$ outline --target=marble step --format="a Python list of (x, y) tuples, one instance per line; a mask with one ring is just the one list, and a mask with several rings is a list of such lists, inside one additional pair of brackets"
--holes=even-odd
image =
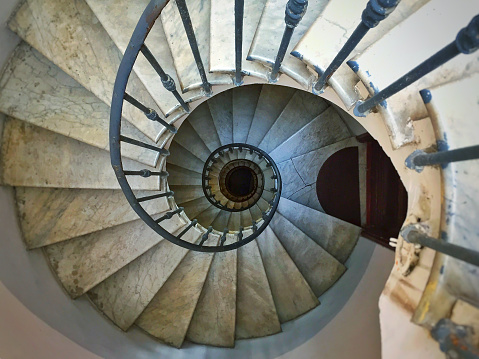
[[(116, 189), (120, 187), (110, 162), (110, 154), (106, 151), (27, 123), (16, 119), (8, 118), (4, 126), (2, 150), (2, 184), (14, 186), (72, 188), (99, 189)], [(160, 189), (157, 175), (146, 178), (139, 176), (127, 176), (131, 189), (156, 190)], [(128, 159), (123, 159), (124, 170), (136, 170), (147, 169), (153, 171), (156, 169)]]
[(209, 208), (212, 204), (208, 201), (206, 197), (203, 196), (194, 200), (186, 202), (178, 203), (178, 205), (184, 207), (186, 215), (191, 219), (194, 219), (204, 211)]
[[(136, 325), (151, 335), (172, 346), (180, 348), (185, 338), (188, 328), (208, 274), (215, 253), (204, 253), (190, 250), (183, 260), (156, 294), (136, 321)], [(204, 245), (217, 245), (219, 236), (210, 235)]]
[(232, 213), (232, 212), (227, 211), (225, 210), (221, 210), (218, 214), (216, 218), (214, 220), (211, 225), (212, 225), (214, 229), (222, 233), (224, 229), (228, 228), (229, 219)]
[(257, 204), (254, 204), (249, 210), (250, 213), (253, 220), (256, 221), (257, 221), (262, 218), (262, 213), (260, 209)]
[(198, 135), (202, 140), (211, 152), (212, 152), (222, 145), (221, 143), (212, 118), (209, 107), (207, 102), (204, 102), (198, 106), (189, 116), (187, 120), (195, 130)]
[(170, 155), (167, 159), (167, 165), (172, 164), (201, 174), (203, 170), (204, 165), (204, 161), (194, 155), (185, 148), (176, 142), (173, 141), (169, 147)]
[(228, 224), (227, 226), (230, 231), (239, 231), (239, 227), (241, 226), (241, 216), (240, 212), (231, 212), (231, 214), (229, 218)]
[(238, 268), (236, 314), (236, 329), (235, 333), (236, 339), (245, 339), (261, 337), (275, 334), (281, 331), (281, 327), (272, 294), (256, 239), (238, 249)]
[(246, 143), (251, 124), (256, 110), (256, 106), (260, 96), (263, 85), (250, 85), (235, 88), (233, 91), (233, 142), (238, 143)]
[(303, 276), (274, 233), (272, 229), (268, 226), (262, 234), (258, 237), (257, 241), (275, 305), (279, 320), (282, 323), (292, 320), (308, 312), (320, 304), (317, 298)]
[[(456, 38), (458, 32), (470, 22), (473, 15), (479, 13), (479, 3), (466, 0), (461, 0), (453, 3), (446, 0), (437, 0), (428, 3), (395, 27), (388, 33), (362, 53), (353, 59), (350, 63), (368, 90), (371, 95), (383, 89), (443, 48)], [(451, 82), (479, 71), (479, 53), (468, 55), (459, 55), (385, 101), (383, 105), (376, 106), (391, 134), (391, 140), (394, 147), (398, 148), (415, 140), (411, 121), (419, 120), (429, 115), (419, 94), (419, 90)], [(433, 31), (423, 32), (425, 20), (429, 24), (442, 24)], [(404, 42), (405, 37), (411, 41)], [(398, 63), (397, 58), (403, 59)], [(394, 62), (395, 66), (389, 66)]]
[(194, 200), (205, 196), (201, 185), (200, 186), (196, 186), (184, 185), (182, 186), (170, 185), (170, 189), (174, 191), (174, 198), (177, 204), (178, 203), (182, 203)]
[[(137, 219), (138, 215), (133, 210), (121, 190), (60, 189), (51, 188), (16, 187), (15, 192), (21, 226), (24, 239), (29, 249), (41, 247), (101, 230)], [(142, 206), (149, 214), (156, 214), (170, 209), (167, 200), (163, 197), (158, 199), (142, 202)], [(157, 194), (157, 191), (134, 191), (137, 197), (147, 196)]]
[[(336, 152), (347, 147), (358, 147), (360, 151), (365, 150), (364, 144), (358, 143), (354, 137), (349, 138), (321, 148), (283, 162), (277, 164), (281, 175), (283, 187), (281, 197), (292, 199), (310, 189), (312, 185), (315, 185), (319, 171), (327, 159)], [(316, 197), (317, 206), (319, 202)]]
[[(171, 1), (164, 8), (160, 16), (166, 36), (173, 58), (181, 88), (185, 92), (195, 89), (199, 89), (202, 85), (197, 66), (193, 56), (179, 12), (175, 2)], [(186, 0), (186, 6), (187, 6), (203, 65), (207, 72), (210, 67), (209, 61), (210, 47), (210, 13), (211, 5), (210, 1), (194, 0)], [(231, 75), (216, 73), (207, 73), (207, 78), (209, 83), (213, 85), (227, 85), (232, 84), (232, 79)]]
[[(88, 292), (88, 296), (97, 307), (101, 311), (125, 332), (136, 320), (187, 254), (188, 250), (166, 240), (162, 241), (96, 286)], [(196, 242), (200, 236), (200, 231), (192, 228), (181, 238), (186, 241), (192, 243)], [(180, 228), (173, 234), (178, 235), (184, 228)]]
[[(103, 102), (38, 52), (23, 42), (15, 50), (3, 73), (0, 83), (0, 111), (10, 116), (102, 149), (109, 151), (109, 129), (110, 107)], [(122, 154), (127, 157), (154, 167), (159, 153), (138, 146), (122, 143)], [(149, 144), (154, 145), (152, 141), (140, 131), (128, 122), (122, 122), (122, 134)]]
[[(45, 252), (55, 273), (68, 293), (75, 298), (85, 293), (122, 268), (160, 242), (163, 239), (140, 219), (135, 221), (113, 227), (45, 247)], [(172, 219), (164, 222), (166, 228), (172, 231), (184, 225), (176, 215)]]
[[(111, 102), (115, 79), (122, 55), (88, 5), (84, 0), (76, 0), (68, 2), (62, 2), (54, 0), (28, 0), (23, 3), (9, 23), (10, 28), (28, 43), (109, 106)], [(159, 123), (148, 120), (142, 112), (125, 102), (123, 110), (124, 117), (154, 141), (163, 127)], [(155, 102), (136, 74), (131, 73), (126, 91), (132, 94), (148, 106), (160, 111)]]
[(301, 204), (282, 198), (279, 203), (278, 208), (278, 212), (320, 246), (342, 263), (344, 264), (354, 249), (361, 232), (361, 228), (326, 214), (307, 207)]
[(255, 113), (251, 124), (246, 143), (256, 146), (258, 146), (290, 100), (296, 92), (296, 89), (284, 86), (269, 86), (265, 85), (262, 88), (256, 107)]
[(306, 280), (317, 297), (321, 296), (324, 292), (332, 286), (343, 275), (347, 268), (303, 232), (279, 213), (276, 213), (270, 223), (270, 226)]
[(201, 174), (197, 172), (191, 171), (183, 167), (180, 167), (170, 163), (168, 163), (166, 169), (169, 175), (168, 178), (168, 182), (170, 186), (185, 185), (189, 185), (202, 186), (202, 179)]
[(248, 210), (242, 211), (240, 212), (241, 220), (241, 224), (243, 227), (247, 227), (252, 226), (252, 221), (253, 221), (251, 213), (249, 209)]
[(199, 224), (206, 228), (210, 226), (213, 222), (221, 210), (217, 207), (212, 204), (209, 207), (196, 216), (196, 220), (197, 219)]
[[(321, 15), (315, 21), (294, 48), (292, 55), (300, 59), (309, 66), (311, 70), (324, 72), (352, 34), (361, 20), (361, 15), (366, 6), (368, 0), (361, 0), (352, 2), (347, 0), (336, 0), (329, 2)], [(393, 12), (375, 28), (368, 32), (348, 57), (352, 59), (356, 54), (361, 53), (399, 23), (416, 11), (430, 0), (402, 0)], [(349, 110), (361, 97), (356, 88), (359, 78), (344, 62), (330, 79), (328, 83), (335, 91)], [(318, 34), (329, 34), (321, 38), (318, 42)]]
[[(230, 251), (216, 253), (214, 257), (187, 332), (186, 339), (194, 343), (224, 347), (234, 347), (235, 337), (236, 304), (237, 284), (237, 251), (234, 250)], [(225, 244), (229, 244), (236, 240), (235, 237), (229, 235)]]
[[(248, 55), (248, 59), (257, 61), (271, 68), (275, 61), (285, 27), (285, 8), (288, 0), (267, 0)], [(309, 87), (312, 81), (312, 76), (304, 63), (290, 54), (294, 47), (314, 22), (320, 15), (324, 8), (327, 4), (329, 0), (310, 0), (307, 6), (307, 10), (302, 19), (294, 31), (283, 61), (281, 67), (281, 71), (291, 77), (305, 88)]]
[(351, 137), (350, 131), (337, 112), (334, 107), (330, 106), (313, 120), (304, 126), (275, 149), (269, 154), (277, 164), (278, 163), (299, 156), (345, 139)]
[(276, 120), (272, 125), (259, 145), (260, 148), (269, 153), (276, 148), (304, 126), (310, 122), (326, 110), (329, 106), (326, 101), (311, 94), (303, 91), (297, 91), (293, 96)]
[(180, 128), (177, 133), (174, 137), (173, 142), (177, 143), (204, 162), (206, 161), (211, 152), (202, 140), (195, 130), (188, 121), (185, 121)]
[[(210, 99), (207, 103), (209, 107), (212, 119), (222, 146), (233, 143), (233, 97), (231, 91), (226, 91), (221, 93)], [(211, 131), (215, 130), (212, 127)]]
[[(122, 53), (125, 52), (133, 32), (143, 12), (149, 3), (149, 0), (144, 0), (125, 3), (121, 0), (86, 0), (89, 5), (115, 44)], [(174, 111), (181, 112), (185, 112), (180, 106), (174, 95), (163, 86), (157, 73), (141, 53), (135, 63), (135, 72), (144, 84), (164, 114), (170, 114)], [(145, 44), (163, 69), (174, 81), (178, 88), (179, 83), (174, 64), (166, 36), (161, 21), (156, 21), (150, 30), (146, 39)], [(185, 102), (190, 102), (198, 99), (202, 97), (202, 93), (200, 90), (191, 91), (182, 97)], [(119, 19), (121, 22), (121, 27), (119, 27)]]
[[(210, 43), (210, 71), (215, 72), (234, 73), (236, 68), (235, 61), (236, 57), (235, 52), (235, 22), (234, 1), (211, 0)], [(252, 76), (267, 80), (267, 68), (261, 64), (256, 62), (246, 60), (247, 55), (259, 22), (266, 0), (245, 0), (244, 5), (243, 27), (242, 40), (242, 63), (241, 70), (245, 75)]]

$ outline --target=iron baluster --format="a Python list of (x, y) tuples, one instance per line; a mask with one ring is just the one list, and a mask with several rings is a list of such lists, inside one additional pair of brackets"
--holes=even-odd
[(212, 226), (209, 226), (207, 230), (202, 236), (202, 238), (199, 244), (199, 246), (202, 246), (206, 240), (207, 240), (210, 233), (212, 232), (213, 228)]
[(152, 171), (145, 169), (141, 169), (143, 170), (131, 171), (124, 171), (124, 174), (127, 175), (138, 175), (146, 178), (152, 176), (168, 177), (168, 172), (164, 171)]
[(144, 43), (140, 50), (150, 64), (155, 70), (160, 77), (162, 83), (166, 90), (170, 91), (175, 97), (181, 106), (185, 111), (189, 112), (189, 106), (185, 102), (176, 89), (176, 85), (175, 82), (170, 75), (166, 74), (154, 56), (150, 51)]
[(237, 240), (238, 242), (242, 240), (243, 236), (243, 230), (244, 230), (243, 226), (241, 226), (239, 227), (238, 240)]
[(146, 201), (163, 197), (170, 197), (174, 195), (174, 192), (172, 191), (168, 191), (170, 192), (166, 192), (154, 195), (149, 196), (141, 197), (137, 199), (138, 202), (142, 202)]
[(242, 75), (242, 46), (243, 38), (242, 40), (243, 32), (243, 28), (244, 6), (244, 0), (235, 0), (235, 74), (234, 83), (237, 87), (243, 84)]
[(157, 151), (160, 155), (167, 156), (171, 153), (166, 149), (151, 145), (131, 138), (121, 135), (120, 138), (121, 141), (145, 148), (155, 151)]
[(170, 219), (176, 214), (177, 214), (181, 213), (184, 209), (183, 207), (179, 207), (175, 210), (170, 212), (168, 212), (164, 215), (156, 220), (155, 222), (158, 223), (162, 222), (163, 220)]
[(185, 30), (199, 73), (200, 77), (202, 81), (202, 86), (207, 95), (212, 95), (211, 85), (208, 81), (206, 75), (204, 67), (199, 50), (196, 38), (187, 6), (185, 0), (176, 0), (176, 2)]
[(408, 168), (416, 170), (417, 172), (421, 172), (424, 166), (443, 165), (453, 162), (465, 161), (470, 160), (479, 159), (479, 145), (468, 147), (432, 153), (427, 153), (422, 150), (416, 150), (406, 159), (405, 163)]
[[(455, 40), (400, 78), (396, 81), (367, 100), (363, 102), (359, 100), (354, 109), (354, 115), (363, 117), (374, 107), (381, 103), (388, 98), (395, 94), (445, 63), (460, 54), (470, 54), (477, 50), (479, 46), (479, 15), (476, 15), (466, 27), (460, 30)], [(347, 62), (353, 68), (354, 64)]]
[(223, 246), (226, 240), (226, 236), (229, 231), (228, 228), (225, 228), (222, 235), (220, 239), (220, 246)]
[(189, 225), (176, 237), (179, 239), (192, 227), (196, 225), (198, 221), (196, 220), (198, 219), (195, 219), (191, 221)]
[(317, 73), (321, 76), (313, 86), (313, 91), (317, 93), (322, 93), (327, 82), (330, 78), (337, 70), (351, 53), (357, 45), (367, 33), (370, 29), (375, 27), (391, 13), (396, 7), (400, 0), (370, 0), (362, 14), (360, 23), (356, 28), (350, 37), (324, 72), (322, 73)]
[(255, 221), (253, 221), (252, 226), (254, 232), (257, 232), (258, 228), (257, 226), (257, 222)]
[(295, 29), (301, 20), (305, 13), (308, 5), (308, 0), (288, 0), (285, 11), (285, 20), (286, 26), (283, 35), (273, 67), (271, 72), (269, 75), (269, 80), (274, 83), (277, 79), (277, 78), (281, 65)]
[(169, 124), (164, 120), (160, 117), (156, 111), (152, 109), (147, 107), (131, 96), (127, 93), (125, 91), (124, 95), (124, 99), (144, 113), (149, 120), (156, 121), (163, 125), (164, 127), (168, 129), (171, 133), (176, 134), (177, 130), (175, 127)]

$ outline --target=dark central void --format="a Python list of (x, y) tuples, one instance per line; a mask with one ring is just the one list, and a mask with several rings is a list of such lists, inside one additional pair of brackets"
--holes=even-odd
[(254, 182), (254, 175), (250, 168), (241, 166), (242, 167), (236, 167), (229, 171), (226, 177), (226, 181), (225, 182), (226, 188), (232, 195), (240, 197), (247, 196), (252, 193), (255, 189)]

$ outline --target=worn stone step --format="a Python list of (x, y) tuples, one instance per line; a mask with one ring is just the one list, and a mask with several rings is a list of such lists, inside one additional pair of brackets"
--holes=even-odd
[[(454, 40), (458, 32), (470, 22), (473, 14), (479, 13), (479, 3), (463, 0), (456, 2), (452, 2), (445, 0), (430, 1), (395, 27), (365, 51), (351, 61), (351, 65), (361, 79), (371, 95), (385, 88)], [(385, 101), (386, 106), (376, 106), (389, 130), (393, 147), (400, 147), (415, 140), (411, 121), (422, 119), (429, 115), (419, 94), (420, 90), (454, 81), (479, 71), (479, 53), (468, 55), (461, 55), (457, 56)], [(424, 19), (428, 19), (428, 23), (441, 24), (435, 31), (423, 32)], [(404, 42), (405, 37), (410, 41)], [(388, 65), (394, 62), (394, 66)], [(396, 60), (401, 57), (401, 61)]]
[(280, 322), (283, 323), (294, 319), (308, 312), (312, 309), (319, 305), (319, 302), (308, 284), (294, 263), (277, 238), (272, 229), (268, 226), (262, 234), (258, 237), (257, 241), (275, 305)]
[[(187, 332), (186, 339), (197, 344), (203, 344), (224, 347), (233, 347), (235, 338), (236, 299), (237, 287), (237, 251), (234, 250), (230, 251), (216, 253), (214, 257)], [(229, 235), (225, 244), (229, 244), (235, 241), (235, 237)]]
[[(183, 260), (156, 294), (137, 320), (135, 324), (151, 335), (174, 347), (180, 348), (183, 342), (210, 268), (215, 253), (204, 253), (190, 250)], [(208, 246), (218, 244), (219, 236), (210, 235), (205, 244)]]
[[(234, 1), (228, 2), (218, 0), (211, 0), (210, 58), (210, 71), (215, 72), (219, 72), (234, 73), (236, 68), (235, 61), (235, 22)], [(260, 63), (246, 60), (247, 55), (262, 13), (266, 0), (245, 0), (244, 5), (243, 27), (242, 38), (242, 61), (241, 70), (245, 74), (267, 80), (267, 73), (268, 69)]]
[(236, 323), (236, 339), (246, 339), (266, 336), (275, 334), (281, 331), (281, 326), (279, 321), (270, 287), (256, 239), (238, 249), (238, 265)]
[(257, 103), (263, 86), (261, 85), (250, 85), (248, 86), (244, 86), (233, 89), (233, 142), (238, 143), (246, 143), (248, 135), (255, 112)]
[[(292, 51), (292, 55), (300, 59), (313, 70), (324, 72), (352, 34), (361, 20), (361, 14), (366, 7), (368, 0), (362, 0), (351, 2), (347, 0), (329, 1), (320, 17), (317, 18)], [(423, 6), (429, 0), (402, 0), (393, 12), (389, 14), (386, 21), (381, 21), (378, 26), (368, 33), (359, 43), (348, 58), (352, 58), (356, 54), (361, 53), (399, 23)], [(347, 108), (351, 108), (361, 97), (355, 88), (359, 79), (349, 67), (344, 63), (328, 81), (329, 85), (334, 89)], [(329, 34), (321, 38), (318, 42), (318, 34)]]
[(209, 208), (212, 204), (203, 196), (194, 200), (186, 202), (178, 203), (178, 205), (184, 207), (186, 215), (191, 219), (195, 219), (201, 213), (205, 210)]
[(225, 210), (221, 210), (218, 214), (214, 221), (211, 224), (215, 230), (222, 232), (224, 229), (228, 228), (229, 219), (231, 215), (232, 212), (227, 211)]
[(296, 91), (291, 99), (276, 120), (271, 126), (259, 145), (260, 148), (269, 153), (272, 151), (304, 126), (310, 122), (327, 109), (329, 105), (324, 100), (304, 91)]
[[(88, 5), (84, 0), (76, 0), (68, 2), (62, 2), (54, 0), (26, 0), (8, 23), (10, 28), (29, 44), (108, 105), (111, 103), (115, 79), (122, 55)], [(159, 123), (148, 120), (142, 112), (125, 102), (123, 111), (124, 117), (154, 141), (162, 128)], [(130, 76), (127, 91), (149, 106), (161, 112), (139, 78), (133, 72)]]
[(326, 214), (289, 200), (283, 197), (279, 203), (278, 212), (299, 229), (342, 263), (345, 263), (352, 252), (356, 244), (361, 232), (361, 228)]
[(241, 217), (240, 212), (231, 212), (231, 214), (228, 223), (228, 227), (230, 231), (239, 231), (239, 228), (241, 224)]
[(168, 178), (168, 182), (170, 186), (181, 185), (197, 185), (202, 186), (202, 179), (201, 174), (197, 172), (191, 171), (183, 167), (180, 167), (170, 163), (168, 163), (166, 169), (169, 175)]
[[(16, 119), (9, 118), (5, 123), (2, 148), (2, 184), (14, 186), (99, 189), (116, 189), (120, 187), (110, 162), (110, 154), (106, 151), (27, 123)], [(159, 185), (158, 175), (145, 178), (139, 176), (128, 176), (128, 181), (132, 189), (159, 190)], [(147, 169), (152, 171), (156, 169), (128, 159), (123, 159), (124, 170), (136, 170)]]
[(208, 104), (212, 119), (220, 140), (221, 145), (225, 145), (233, 143), (233, 100), (231, 91), (226, 91), (221, 93), (210, 99), (207, 103)]
[[(0, 83), (0, 111), (8, 115), (35, 125), (105, 150), (109, 150), (109, 129), (110, 107), (90, 92), (37, 51), (23, 41), (15, 50), (3, 73)], [(154, 167), (159, 153), (138, 146), (122, 143), (122, 155)], [(156, 144), (131, 124), (124, 121), (122, 125), (122, 134), (128, 137), (133, 138), (151, 145)]]
[[(99, 309), (119, 327), (123, 330), (127, 330), (136, 320), (187, 254), (188, 250), (166, 240), (162, 241), (106, 279), (88, 292), (88, 296)], [(196, 242), (201, 234), (198, 230), (192, 228), (181, 238), (191, 243)], [(181, 227), (173, 233), (177, 235), (185, 227)]]
[(246, 142), (251, 145), (258, 146), (283, 110), (292, 98), (296, 91), (296, 89), (284, 86), (268, 86), (263, 86), (257, 103), (255, 113), (250, 128)]
[(180, 128), (178, 132), (174, 137), (173, 141), (179, 144), (204, 162), (206, 161), (211, 152), (188, 121), (185, 121)]
[[(180, 84), (184, 92), (200, 88), (202, 84), (198, 71), (178, 9), (175, 2), (172, 1), (165, 6), (160, 16), (172, 55)], [(186, 4), (191, 20), (192, 25), (197, 42), (203, 65), (207, 72), (210, 67), (209, 62), (210, 34), (210, 11), (211, 5), (210, 1), (192, 0), (186, 0)], [(213, 85), (225, 85), (232, 84), (232, 79), (230, 75), (218, 73), (207, 73), (208, 82)]]
[[(139, 220), (120, 225), (55, 244), (46, 247), (45, 252), (55, 273), (68, 293), (75, 298), (85, 293), (160, 242), (163, 238), (146, 225), (140, 218)], [(178, 216), (174, 216), (173, 219), (164, 222), (164, 227), (172, 231), (183, 225)]]
[[(15, 191), (20, 220), (23, 236), (28, 248), (36, 248), (55, 243), (101, 230), (137, 219), (138, 215), (133, 210), (121, 190), (100, 190), (18, 187)], [(149, 214), (156, 214), (170, 209), (167, 200), (163, 197), (158, 199), (142, 202), (142, 206)], [(135, 191), (136, 198), (157, 194), (159, 191)]]
[[(275, 61), (286, 24), (285, 23), (285, 8), (288, 0), (267, 0), (248, 55), (248, 59), (257, 61), (271, 68)], [(306, 88), (310, 86), (312, 80), (312, 76), (305, 64), (290, 54), (294, 47), (321, 13), (328, 2), (327, 0), (313, 0), (308, 2), (307, 9), (302, 19), (294, 30), (292, 37), (281, 66), (281, 71), (289, 76)]]
[(170, 189), (174, 191), (174, 198), (177, 203), (182, 203), (194, 200), (198, 198), (204, 197), (204, 193), (202, 187), (203, 186), (196, 186), (198, 185), (193, 186), (187, 185), (180, 186), (176, 186), (170, 185)]
[(241, 225), (244, 227), (248, 227), (252, 225), (252, 220), (253, 222), (252, 216), (249, 209), (248, 210), (242, 211), (240, 212), (241, 220)]
[(206, 228), (211, 225), (221, 210), (217, 207), (212, 204), (208, 207), (208, 208), (204, 210), (199, 214), (195, 217), (198, 219), (198, 223), (202, 225), (202, 226)]
[(207, 102), (203, 102), (190, 115), (187, 120), (195, 130), (198, 135), (202, 140), (211, 152), (222, 146), (212, 118), (209, 107)]
[(351, 137), (351, 133), (346, 125), (333, 107), (331, 106), (315, 118), (273, 150), (270, 154), (274, 161), (278, 163), (304, 154)]
[(167, 164), (173, 164), (180, 167), (196, 172), (200, 174), (202, 173), (204, 165), (204, 161), (194, 155), (189, 151), (178, 143), (173, 141), (169, 147), (170, 155), (167, 159)]
[(275, 213), (270, 224), (271, 227), (282, 244), (310, 286), (316, 296), (319, 297), (339, 279), (346, 270), (345, 266), (305, 234), (279, 213)]
[[(149, 3), (149, 0), (144, 0), (126, 3), (121, 0), (86, 0), (90, 7), (94, 12), (113, 41), (123, 54), (126, 50), (132, 34), (142, 14)], [(164, 114), (169, 114), (176, 110), (180, 112), (185, 112), (180, 106), (174, 95), (163, 86), (157, 73), (141, 53), (135, 63), (135, 72), (144, 84)], [(146, 46), (154, 56), (164, 71), (174, 80), (175, 84), (179, 87), (179, 83), (171, 54), (161, 21), (156, 21), (152, 28), (151, 28), (145, 41)], [(194, 90), (182, 96), (184, 102), (190, 102), (198, 99), (203, 96), (201, 90)], [(121, 19), (121, 28), (118, 27), (118, 19)]]

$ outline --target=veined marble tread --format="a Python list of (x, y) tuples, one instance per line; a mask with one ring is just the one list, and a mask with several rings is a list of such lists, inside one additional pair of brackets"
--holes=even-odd
[[(140, 219), (135, 221), (123, 224), (45, 247), (46, 252), (52, 268), (62, 283), (66, 291), (74, 298), (78, 297), (91, 289), (160, 242), (163, 238), (154, 231)], [(164, 227), (173, 231), (184, 224), (175, 215), (171, 220), (165, 221)]]
[(222, 145), (221, 144), (218, 134), (215, 130), (215, 126), (212, 118), (208, 103), (204, 102), (194, 110), (187, 120), (211, 152), (212, 152)]
[(277, 86), (263, 86), (257, 103), (255, 112), (247, 138), (247, 143), (253, 145), (258, 146), (281, 113), (296, 92), (297, 90), (289, 87)]
[(197, 186), (192, 186), (186, 185), (182, 186), (170, 185), (170, 189), (174, 191), (174, 197), (176, 202), (179, 203), (189, 202), (198, 198), (204, 197), (204, 193), (201, 185)]
[[(9, 23), (10, 28), (33, 47), (108, 105), (110, 105), (116, 76), (122, 55), (88, 5), (84, 0), (75, 0), (67, 2), (54, 0), (26, 0)], [(126, 119), (154, 141), (163, 126), (156, 122), (148, 120), (142, 112), (125, 102), (123, 109), (123, 113)], [(127, 90), (145, 104), (161, 113), (159, 109), (139, 78), (132, 72), (129, 79)]]
[[(248, 55), (248, 59), (256, 60), (271, 68), (275, 61), (285, 27), (285, 8), (288, 0), (267, 0)], [(305, 64), (298, 59), (290, 55), (291, 51), (307, 30), (320, 15), (324, 8), (327, 4), (329, 0), (313, 0), (308, 3), (307, 10), (302, 19), (294, 30), (292, 37), (281, 66), (280, 70), (301, 84), (303, 87), (308, 88), (312, 81), (312, 76)]]
[(173, 141), (169, 147), (170, 155), (167, 159), (167, 164), (172, 164), (201, 174), (203, 170), (204, 165), (204, 161), (197, 157), (187, 149), (178, 143)]
[[(175, 347), (180, 348), (183, 342), (210, 268), (215, 253), (205, 253), (194, 251), (189, 251), (185, 257), (165, 283), (155, 295), (148, 305), (137, 320), (135, 324), (151, 335)], [(220, 236), (210, 235), (205, 244), (206, 246), (217, 245)]]
[[(234, 73), (236, 68), (235, 61), (235, 22), (234, 1), (211, 0), (210, 41), (210, 71), (215, 72), (219, 72)], [(243, 25), (242, 40), (242, 61), (241, 70), (245, 75), (252, 76), (267, 80), (267, 73), (268, 69), (260, 63), (246, 60), (247, 55), (259, 22), (266, 0), (244, 0), (244, 7)]]
[(211, 152), (208, 147), (204, 144), (202, 140), (188, 121), (185, 121), (178, 132), (174, 137), (173, 141), (179, 144), (205, 163)]
[(244, 339), (267, 336), (280, 332), (281, 328), (270, 288), (259, 249), (255, 240), (238, 249), (238, 268), (236, 312), (236, 339)]
[[(121, 329), (126, 330), (133, 324), (183, 259), (189, 250), (165, 240), (162, 241), (89, 291), (88, 295), (97, 307)], [(192, 228), (181, 238), (186, 241), (192, 243), (196, 242), (202, 233), (198, 229)], [(187, 225), (173, 232), (176, 236)]]
[[(479, 2), (464, 0), (453, 2), (446, 0), (436, 0), (424, 5), (417, 11), (395, 27), (388, 33), (362, 53), (349, 62), (359, 76), (371, 95), (385, 88), (392, 83), (454, 40), (458, 32), (471, 21), (472, 14), (479, 14)], [(428, 116), (427, 111), (419, 94), (420, 90), (454, 81), (472, 74), (479, 72), (479, 54), (475, 53), (468, 55), (459, 55), (444, 64), (385, 101), (377, 107), (389, 129), (393, 146), (398, 148), (414, 140), (414, 136), (411, 121), (419, 120)], [(442, 24), (433, 31), (424, 32), (424, 21), (426, 17), (431, 24)], [(401, 61), (395, 61), (405, 53), (409, 54)], [(406, 42), (402, 41), (405, 37), (411, 40)], [(393, 61), (396, 66), (389, 66)], [(425, 36), (417, 36), (418, 32)]]
[(326, 101), (312, 94), (302, 91), (296, 91), (288, 103), (274, 123), (269, 129), (265, 136), (259, 145), (260, 148), (269, 153), (308, 123), (314, 119), (328, 108), (329, 106)]
[(316, 296), (319, 297), (337, 281), (346, 270), (346, 267), (294, 225), (279, 213), (276, 213), (273, 217), (270, 225), (276, 235), (310, 286)]
[(232, 92), (233, 100), (233, 142), (238, 143), (246, 143), (247, 139), (256, 109), (256, 106), (260, 96), (263, 85), (250, 85), (248, 86), (243, 86), (235, 88)]
[[(225, 145), (233, 143), (233, 98), (232, 91), (226, 91), (219, 94), (212, 98), (207, 102), (208, 104), (215, 128), (221, 143), (221, 145)], [(209, 129), (213, 131), (213, 128)]]
[(299, 229), (312, 239), (340, 262), (345, 263), (355, 246), (361, 232), (361, 228), (331, 216), (327, 214), (307, 207), (303, 205), (287, 199), (283, 197), (278, 206), (278, 212)]
[[(2, 148), (2, 183), (13, 186), (71, 188), (100, 189), (116, 189), (120, 187), (110, 163), (110, 156), (107, 151), (93, 147), (84, 143), (9, 117), (5, 123)], [(160, 189), (157, 175), (146, 178), (139, 176), (127, 176), (131, 189), (156, 190)], [(147, 169), (155, 172), (155, 168), (127, 159), (123, 159), (124, 170), (136, 170)], [(48, 164), (48, 166), (41, 166), (37, 164)]]
[(221, 210), (218, 214), (214, 221), (212, 223), (213, 228), (221, 232), (225, 229), (228, 228), (229, 219), (232, 213), (232, 212)]
[[(103, 102), (33, 48), (23, 41), (15, 50), (6, 68), (0, 81), (0, 111), (10, 116), (102, 149), (109, 151), (109, 131), (110, 107)], [(154, 167), (159, 153), (138, 146), (122, 143), (122, 155)], [(153, 141), (128, 122), (122, 121), (122, 133), (127, 136), (149, 144), (154, 145)]]
[(241, 217), (240, 212), (231, 212), (228, 222), (227, 228), (234, 231), (238, 231), (241, 224)]
[[(179, 203), (180, 206), (184, 207), (184, 211), (187, 216), (192, 219), (194, 219), (204, 211), (212, 205), (204, 196), (191, 201)], [(200, 224), (202, 224), (201, 221)]]
[(350, 131), (334, 108), (330, 105), (329, 107), (278, 146), (269, 154), (277, 164), (278, 163), (304, 154), (351, 137)]
[(269, 225), (262, 234), (258, 237), (257, 241), (272, 294), (278, 316), (281, 323), (294, 319), (308, 312), (320, 304), (317, 298), (289, 255), (285, 250)]
[[(197, 66), (193, 56), (182, 21), (175, 1), (171, 1), (165, 7), (160, 15), (163, 26), (174, 61), (175, 66), (181, 87), (184, 92), (200, 88), (202, 85)], [(209, 62), (210, 32), (210, 1), (198, 0), (186, 0), (186, 5), (188, 10), (204, 68), (207, 72), (210, 67)], [(232, 78), (230, 75), (218, 73), (207, 73), (208, 82), (213, 85), (227, 85), (232, 84)]]
[[(132, 209), (121, 190), (102, 190), (47, 188), (16, 187), (16, 198), (23, 235), (28, 248), (36, 248), (48, 245), (101, 230), (137, 219), (138, 215)], [(157, 214), (169, 209), (168, 203), (164, 197), (141, 203), (143, 207), (149, 214)], [(134, 191), (137, 198), (159, 193), (158, 191)]]
[(191, 171), (183, 167), (180, 167), (170, 163), (167, 163), (167, 171), (169, 175), (168, 178), (168, 183), (173, 186), (178, 185), (197, 185), (202, 186), (202, 179), (201, 174), (197, 172)]
[[(132, 34), (142, 14), (149, 3), (149, 0), (143, 0), (125, 3), (123, 0), (86, 0), (89, 5), (113, 41), (121, 52), (125, 52)], [(140, 53), (135, 64), (135, 72), (148, 90), (164, 114), (168, 115), (180, 108), (179, 103), (171, 92), (165, 89), (160, 80), (159, 76), (144, 56)], [(178, 86), (179, 82), (177, 77), (173, 59), (168, 45), (167, 38), (160, 20), (157, 20), (149, 32), (145, 44), (163, 69), (175, 82)], [(199, 90), (196, 90), (182, 96), (186, 103), (198, 98), (203, 93)]]
[[(236, 301), (237, 285), (237, 251), (228, 251), (215, 253), (210, 269), (187, 332), (186, 337), (189, 341), (200, 344), (213, 345), (223, 347), (234, 347), (235, 337)], [(229, 234), (225, 244), (232, 243), (237, 239)]]
[(211, 225), (221, 210), (217, 207), (212, 204), (209, 207), (196, 216), (196, 220), (197, 219), (199, 224), (206, 228)]

